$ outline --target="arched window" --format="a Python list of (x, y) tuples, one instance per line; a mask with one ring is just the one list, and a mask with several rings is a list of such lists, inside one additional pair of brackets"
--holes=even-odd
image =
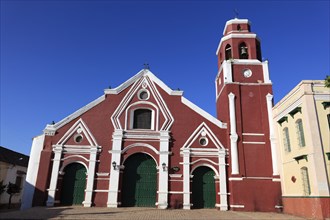
[(239, 47), (239, 58), (242, 59), (248, 59), (249, 55), (248, 57), (248, 49), (245, 43), (244, 42), (240, 44)]
[(137, 109), (134, 111), (133, 122), (133, 129), (151, 129), (152, 117), (152, 111), (149, 109)]
[(229, 44), (227, 44), (225, 48), (225, 56), (226, 60), (228, 60), (232, 58), (231, 45)]
[(301, 170), (301, 175), (303, 187), (303, 195), (305, 195), (306, 196), (311, 194), (310, 185), (308, 173), (308, 171), (307, 167), (302, 167)]
[(301, 119), (299, 119), (295, 122), (296, 126), (296, 130), (298, 141), (299, 147), (304, 147), (305, 145), (305, 140), (304, 135), (303, 124)]
[(287, 127), (286, 126), (283, 130), (283, 138), (284, 148), (285, 152), (291, 152), (290, 139), (289, 135), (289, 131)]
[(241, 27), (239, 23), (237, 26), (237, 30), (240, 31), (241, 31)]

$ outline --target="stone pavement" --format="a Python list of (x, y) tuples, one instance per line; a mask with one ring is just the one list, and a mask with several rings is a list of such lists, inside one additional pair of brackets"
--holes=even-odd
[(274, 213), (248, 212), (220, 211), (213, 209), (206, 209), (184, 210), (180, 209), (162, 210), (154, 208), (101, 208), (97, 207), (87, 208), (75, 206), (67, 206), (65, 207), (36, 207), (22, 211), (18, 211), (0, 212), (0, 219), (117, 219), (121, 220), (128, 219), (144, 220), (155, 219), (159, 220), (168, 219), (194, 220), (221, 219), (304, 219), (298, 217), (289, 215)]

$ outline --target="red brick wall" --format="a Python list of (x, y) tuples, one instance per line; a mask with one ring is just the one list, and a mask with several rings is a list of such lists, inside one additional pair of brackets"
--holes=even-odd
[(314, 197), (284, 197), (282, 198), (283, 202), (283, 209), (284, 213), (295, 215), (307, 218), (318, 219), (330, 218), (330, 197), (312, 198)]

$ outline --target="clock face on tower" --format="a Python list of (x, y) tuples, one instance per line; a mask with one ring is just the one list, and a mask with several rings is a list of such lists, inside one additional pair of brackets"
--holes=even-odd
[(244, 71), (243, 69), (243, 73), (244, 77), (248, 78), (252, 76), (252, 71), (249, 69), (245, 69)]

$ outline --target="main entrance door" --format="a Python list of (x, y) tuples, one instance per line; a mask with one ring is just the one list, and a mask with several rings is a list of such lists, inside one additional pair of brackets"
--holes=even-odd
[(196, 168), (193, 173), (192, 192), (192, 198), (193, 208), (215, 208), (216, 199), (215, 186), (215, 182), (214, 178), (215, 174), (213, 170), (207, 167), (204, 166)]
[(125, 168), (124, 169), (122, 189), (122, 196), (121, 198), (122, 206), (127, 207), (137, 206), (140, 207), (154, 207), (156, 202), (157, 180), (157, 173), (156, 164), (154, 160), (149, 156), (143, 153), (139, 153), (131, 156), (126, 160), (124, 164)]
[(86, 168), (81, 164), (77, 163), (73, 163), (64, 168), (64, 174), (62, 185), (61, 200), (61, 204), (64, 205), (81, 205), (84, 200), (85, 191), (86, 183)]

